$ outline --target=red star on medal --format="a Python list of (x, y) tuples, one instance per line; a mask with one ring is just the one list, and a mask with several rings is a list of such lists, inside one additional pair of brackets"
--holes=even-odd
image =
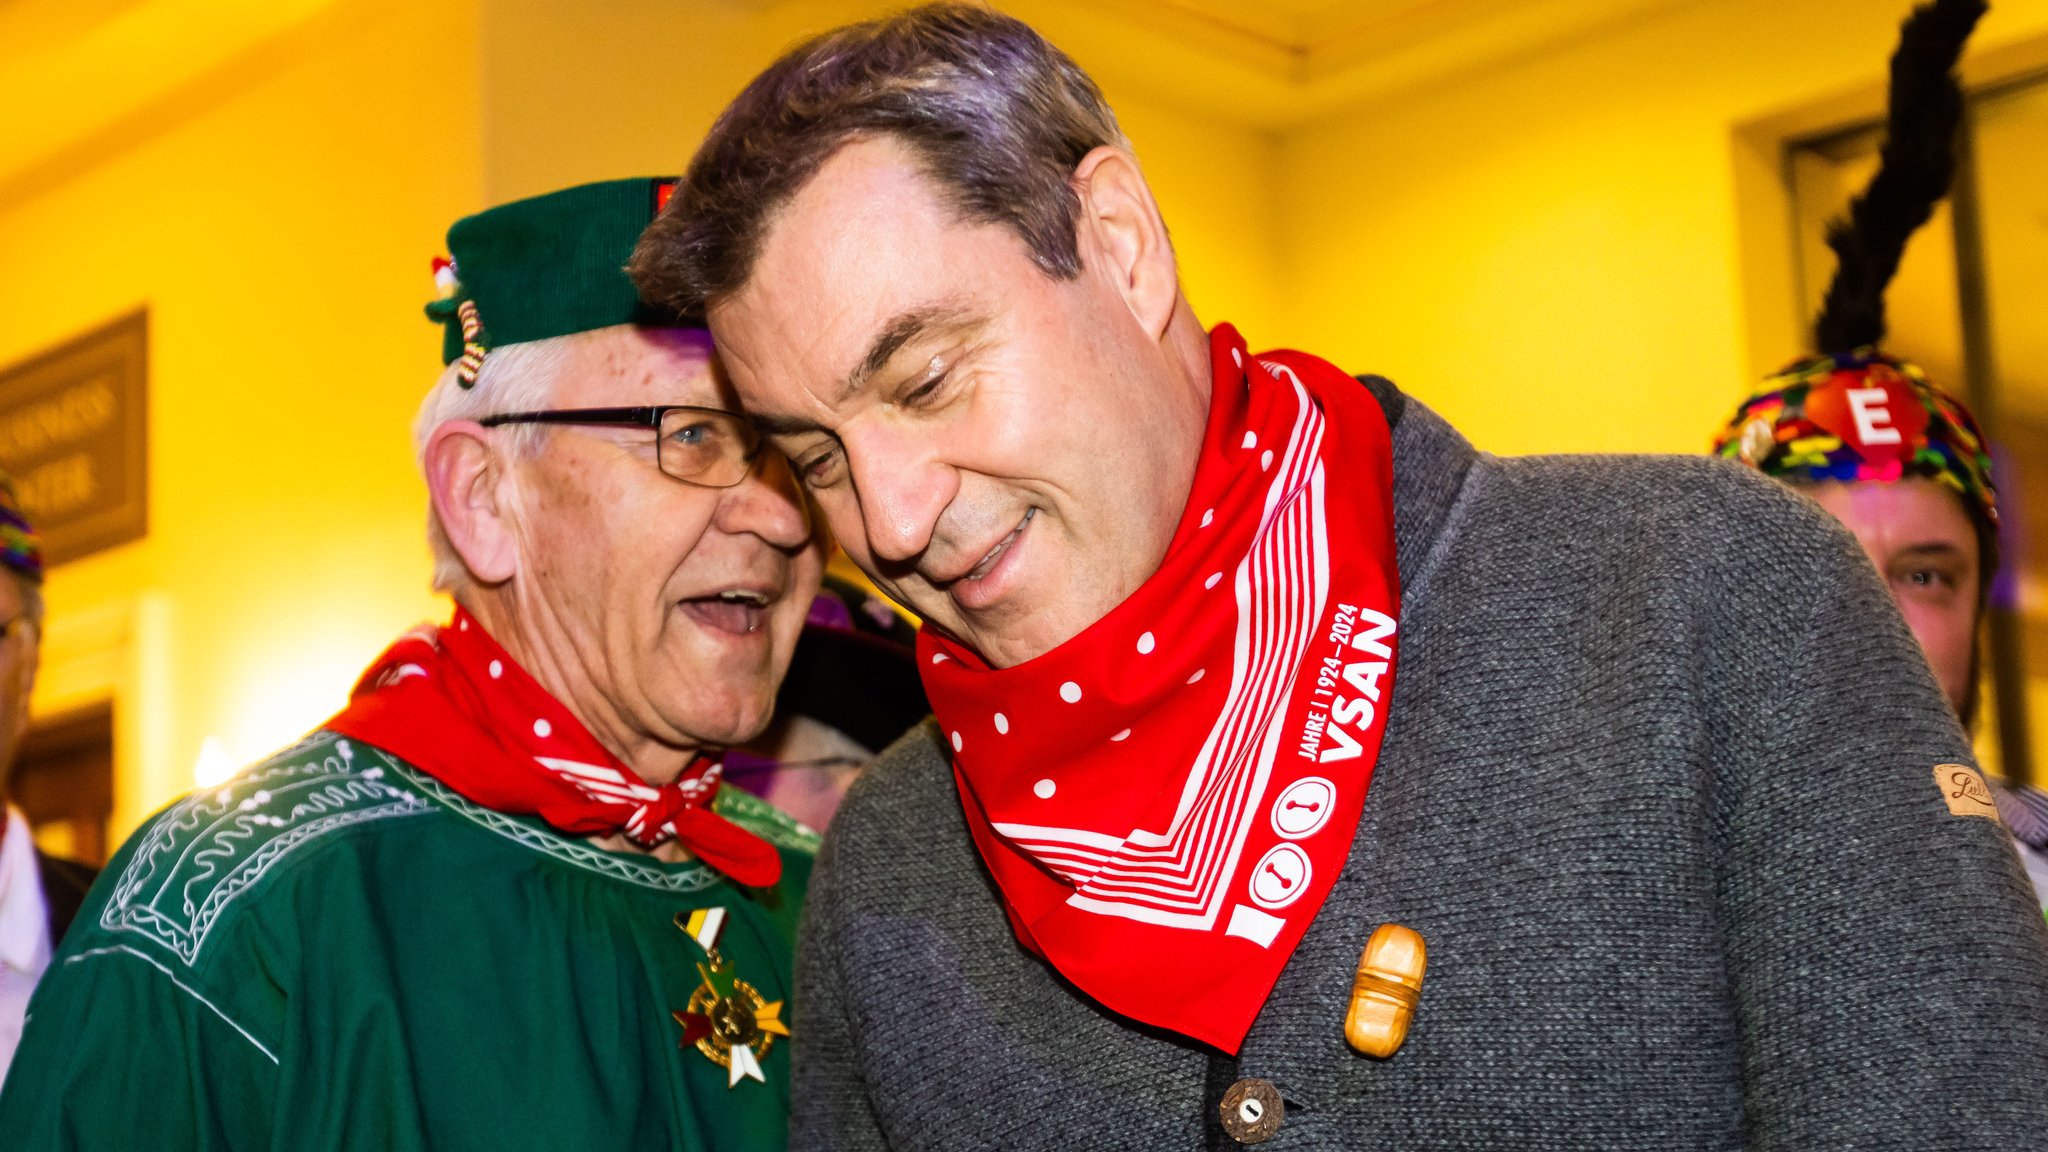
[(729, 1089), (747, 1078), (766, 1083), (760, 1062), (769, 1053), (776, 1037), (789, 1037), (789, 1027), (781, 1020), (782, 1000), (766, 1001), (748, 981), (738, 979), (715, 946), (724, 921), (724, 909), (713, 908), (676, 916), (676, 925), (704, 948), (707, 962), (697, 965), (701, 981), (684, 1009), (670, 1013), (683, 1032), (680, 1048), (695, 1048), (707, 1058), (727, 1070)]
[(672, 1016), (682, 1028), (683, 1032), (679, 1046), (687, 1049), (710, 1035), (712, 1027), (709, 1017), (699, 1013), (678, 1010), (672, 1012)]

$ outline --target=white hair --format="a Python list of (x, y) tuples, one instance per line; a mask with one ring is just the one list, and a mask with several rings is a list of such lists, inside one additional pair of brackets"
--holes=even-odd
[[(553, 394), (556, 376), (573, 350), (572, 337), (558, 337), (497, 347), (487, 354), (473, 387), (463, 388), (456, 363), (447, 367), (422, 402), (413, 427), (415, 450), (424, 476), (426, 447), (437, 428), (450, 421), (477, 420), (496, 414), (538, 410), (547, 407)], [(434, 560), (433, 586), (436, 591), (454, 592), (471, 584), (474, 577), (449, 540), (430, 495), (427, 512), (427, 533)], [(508, 424), (499, 429), (511, 453), (530, 454), (542, 431), (542, 425)]]

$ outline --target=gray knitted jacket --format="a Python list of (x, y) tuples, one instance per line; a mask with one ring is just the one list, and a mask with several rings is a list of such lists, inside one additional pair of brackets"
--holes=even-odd
[[(1256, 1020), (1236, 1065), (1191, 1042), (1111, 1016), (1018, 946), (966, 830), (945, 750), (927, 724), (888, 750), (847, 798), (818, 860), (796, 972), (794, 1149), (1191, 1149), (1232, 1146), (1213, 1120), (1220, 1092), (1238, 1075), (1272, 1080), (1286, 1100), (1284, 1124), (1263, 1149), (2018, 1149), (2048, 1147), (2048, 937), (2003, 830), (1986, 817), (1950, 814), (1933, 768), (1971, 755), (1902, 622), (1853, 541), (1811, 503), (1730, 463), (1689, 458), (1482, 456), (1430, 410), (1373, 380), (1394, 428), (1402, 645), (1389, 726), (1346, 869)], [(1417, 929), (1430, 948), (1426, 985), (1405, 1046), (1384, 1062), (1354, 1055), (1341, 1036), (1350, 985), (1365, 938), (1388, 920)]]

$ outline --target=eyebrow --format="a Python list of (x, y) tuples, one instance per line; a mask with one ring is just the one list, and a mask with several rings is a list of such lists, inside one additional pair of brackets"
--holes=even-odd
[[(969, 327), (979, 322), (979, 317), (958, 302), (948, 300), (908, 310), (892, 318), (875, 336), (861, 360), (841, 382), (836, 402), (842, 403), (868, 385), (874, 375), (884, 369), (901, 350), (912, 342), (937, 331)], [(748, 412), (747, 416), (759, 432), (767, 436), (789, 436), (819, 430), (819, 425), (811, 419)]]
[(949, 301), (925, 306), (904, 312), (891, 319), (875, 336), (862, 360), (843, 380), (840, 398), (841, 402), (857, 393), (907, 345), (936, 329), (965, 326), (973, 321), (971, 315), (956, 302)]
[(1919, 558), (1943, 556), (1964, 557), (1967, 553), (1963, 547), (1947, 541), (1931, 541), (1914, 544), (1902, 549), (1895, 554), (1895, 558)]
[(783, 417), (747, 412), (746, 417), (760, 434), (769, 437), (794, 435), (805, 432), (817, 431), (819, 427), (816, 422), (802, 418)]

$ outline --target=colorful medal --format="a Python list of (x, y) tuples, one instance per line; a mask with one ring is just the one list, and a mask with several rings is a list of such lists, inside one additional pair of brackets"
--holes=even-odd
[(735, 1087), (744, 1076), (766, 1083), (759, 1061), (767, 1057), (776, 1036), (789, 1036), (788, 1026), (780, 1019), (782, 1001), (767, 1002), (751, 984), (736, 977), (716, 946), (727, 912), (721, 907), (676, 914), (674, 923), (704, 950), (706, 960), (696, 965), (702, 981), (690, 997), (685, 1010), (671, 1012), (683, 1031), (681, 1047), (695, 1046), (700, 1053), (729, 1072), (728, 1088)]

